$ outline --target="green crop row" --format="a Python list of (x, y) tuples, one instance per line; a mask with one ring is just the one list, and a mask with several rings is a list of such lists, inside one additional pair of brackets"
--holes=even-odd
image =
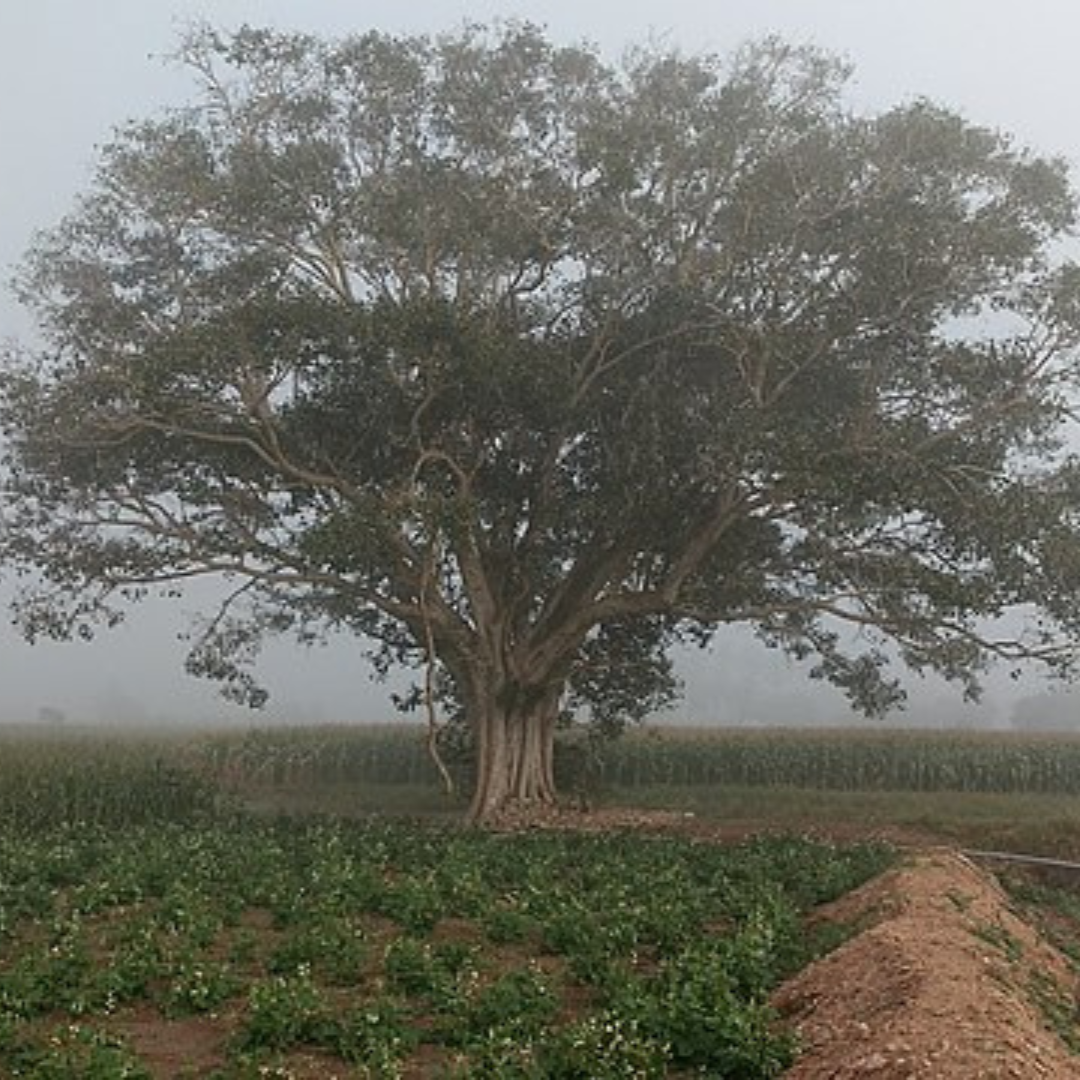
[(198, 751), (207, 768), (222, 781), (277, 786), (369, 782), (416, 785), (437, 781), (438, 773), (426, 750), (426, 730), (414, 724), (257, 728), (238, 733), (213, 734), (200, 741)]
[(733, 848), (672, 839), (534, 833), (515, 837), (387, 824), (263, 823), (240, 818), (183, 825), (9, 833), (0, 829), (0, 1076), (165, 1076), (154, 1029), (198, 1017), (204, 1046), (185, 1076), (293, 1076), (292, 1066), (315, 1054), (326, 1075), (413, 1076), (420, 1061), (432, 1076), (590, 1078), (710, 1076), (756, 1080), (776, 1076), (791, 1061), (795, 1047), (767, 1003), (771, 989), (824, 945), (805, 932), (805, 915), (884, 868), (890, 855), (876, 846), (842, 849), (798, 839), (768, 839)]
[[(585, 793), (606, 788), (713, 785), (778, 786), (827, 790), (884, 790), (1080, 794), (1080, 737), (892, 730), (670, 729), (634, 730), (616, 742), (593, 744), (576, 732), (565, 733), (556, 751), (556, 776), (563, 791)], [(198, 750), (210, 772), (224, 781), (273, 786), (328, 784), (437, 784), (437, 772), (426, 751), (423, 731), (414, 725), (270, 729), (208, 738)], [(453, 766), (467, 785), (468, 762), (458, 762)]]
[[(437, 791), (438, 773), (425, 748), (425, 732), (416, 725), (255, 729), (247, 732), (186, 735), (101, 736), (88, 733), (38, 734), (0, 732), (0, 823), (35, 828), (66, 822), (107, 824), (188, 820), (209, 813), (219, 793), (271, 790), (340, 791), (371, 785), (427, 785)], [(634, 730), (616, 742), (594, 744), (577, 732), (563, 732), (556, 753), (557, 782), (563, 793), (590, 797), (608, 791), (671, 787), (782, 787), (818, 790), (1080, 794), (1080, 737), (865, 729), (822, 731), (671, 729)], [(450, 760), (461, 790), (468, 790), (470, 765), (466, 760)]]
[(862, 791), (933, 791), (1080, 794), (1080, 738), (984, 733), (877, 730), (789, 731), (696, 731), (684, 729), (676, 731), (638, 731), (616, 744), (601, 749), (594, 770), (602, 782), (618, 786), (689, 785), (781, 786), (808, 789)]

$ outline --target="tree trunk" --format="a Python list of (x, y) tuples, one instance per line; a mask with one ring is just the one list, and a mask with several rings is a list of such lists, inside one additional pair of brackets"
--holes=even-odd
[(555, 800), (553, 764), (554, 740), (559, 694), (547, 692), (538, 696), (505, 704), (486, 702), (472, 719), (477, 751), (476, 785), (469, 814), (470, 820), (477, 822), (484, 821), (509, 806), (552, 804)]

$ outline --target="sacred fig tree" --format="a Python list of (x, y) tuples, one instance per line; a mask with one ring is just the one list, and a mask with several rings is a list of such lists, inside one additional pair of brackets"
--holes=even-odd
[(872, 713), (901, 696), (887, 661), (940, 672), (972, 689), (991, 658), (1037, 659), (1067, 673), (1080, 623), (1079, 469), (1068, 445), (1080, 340), (1080, 270), (1062, 257), (1076, 210), (1064, 168), (924, 100), (868, 117), (844, 103), (845, 66), (818, 51), (766, 40), (723, 59), (642, 48), (615, 66), (589, 47), (559, 45), (531, 25), (510, 24), (414, 38), (372, 33), (331, 41), (254, 29), (190, 32), (178, 53), (197, 81), (191, 106), (121, 129), (102, 152), (94, 181), (64, 222), (38, 239), (18, 277), (46, 344), (8, 352), (2, 378), (4, 562), (26, 572), (15, 612), (26, 635), (87, 633), (144, 596), (208, 574), (229, 582), (223, 601), (196, 629), (187, 665), (256, 703), (262, 694), (246, 664), (266, 634), (356, 633), (382, 664), (413, 664), (452, 697), (473, 734), (478, 762), (472, 816), (483, 819), (511, 802), (553, 800), (552, 737), (561, 711), (571, 707), (609, 724), (640, 715), (674, 690), (667, 650), (738, 622), (798, 657)]

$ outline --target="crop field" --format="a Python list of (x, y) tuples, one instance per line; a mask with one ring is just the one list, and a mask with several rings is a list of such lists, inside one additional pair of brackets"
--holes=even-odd
[(837, 931), (807, 931), (813, 909), (881, 871), (895, 857), (880, 843), (835, 845), (805, 836), (830, 818), (912, 823), (936, 808), (938, 832), (972, 841), (983, 814), (999, 846), (1026, 819), (1047, 852), (1046, 824), (1059, 812), (1067, 845), (1080, 833), (1080, 739), (904, 733), (642, 731), (599, 750), (569, 739), (559, 751), (563, 788), (625, 805), (691, 807), (703, 816), (752, 818), (780, 833), (732, 846), (634, 834), (492, 833), (458, 828), (459, 804), (442, 794), (416, 728), (298, 728), (229, 733), (118, 733), (0, 728), (0, 1077), (297, 1077), (587, 1078), (708, 1076), (753, 1079), (778, 1075), (799, 1050), (768, 1004), (778, 983), (836, 942)]
[(771, 989), (832, 942), (805, 930), (808, 912), (880, 871), (892, 856), (879, 846), (836, 847), (798, 838), (773, 838), (730, 847), (683, 839), (532, 833), (511, 836), (390, 820), (259, 819), (216, 804), (180, 744), (118, 746), (81, 740), (6, 740), (0, 774), (0, 1075), (6, 1077), (564, 1077), (775, 1077), (797, 1051), (767, 1003)]
[[(658, 786), (711, 787), (722, 785), (799, 788), (809, 790), (1080, 794), (1080, 736), (875, 729), (790, 730), (776, 729), (647, 728), (630, 732), (618, 741), (594, 747), (584, 739), (568, 736), (557, 746), (556, 767), (563, 790), (631, 790)], [(276, 786), (341, 783), (436, 784), (437, 774), (425, 751), (423, 733), (414, 724), (261, 729), (206, 738), (198, 752), (217, 776)]]
[[(1080, 860), (1080, 736), (865, 728), (824, 730), (670, 728), (634, 729), (617, 742), (595, 746), (579, 735), (565, 733), (555, 751), (558, 789), (577, 806), (675, 810), (739, 831), (810, 829), (832, 837), (871, 832), (938, 840), (972, 848), (986, 848)], [(470, 780), (467, 762), (450, 763), (459, 785), (456, 797), (446, 796), (417, 726), (397, 725), (294, 727), (211, 734), (188, 746), (189, 756), (213, 782), (262, 814), (321, 812), (344, 816), (392, 812), (453, 820), (463, 812)]]

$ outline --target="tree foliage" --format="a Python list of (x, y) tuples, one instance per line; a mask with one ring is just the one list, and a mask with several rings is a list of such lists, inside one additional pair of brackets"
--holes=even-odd
[[(245, 664), (266, 634), (346, 630), (378, 643), (380, 664), (434, 662), (489, 751), (482, 772), (540, 753), (560, 705), (570, 702), (607, 724), (638, 715), (675, 692), (667, 649), (736, 622), (801, 658), (869, 713), (887, 709), (902, 693), (885, 668), (890, 647), (910, 666), (963, 680), (971, 691), (989, 658), (1038, 658), (1067, 671), (1078, 626), (1077, 466), (1067, 444), (1080, 326), (1080, 271), (1057, 255), (1076, 215), (1064, 168), (924, 100), (863, 117), (844, 105), (845, 66), (820, 52), (767, 39), (724, 60), (643, 48), (613, 67), (587, 46), (557, 46), (531, 25), (510, 24), (427, 38), (368, 33), (332, 42), (254, 29), (191, 32), (179, 51), (200, 89), (191, 107), (121, 129), (102, 155), (94, 183), (69, 216), (31, 250), (19, 282), (48, 339), (43, 352), (8, 356), (1, 389), (6, 452), (4, 557), (39, 574), (17, 609), (27, 635), (71, 633), (120, 614), (123, 602), (210, 573), (230, 580), (232, 593), (196, 634), (188, 665), (256, 703), (261, 693)], [(538, 744), (501, 757), (488, 728), (497, 713), (516, 732), (541, 731)], [(1014, 608), (1026, 615), (1006, 637), (988, 628)]]

